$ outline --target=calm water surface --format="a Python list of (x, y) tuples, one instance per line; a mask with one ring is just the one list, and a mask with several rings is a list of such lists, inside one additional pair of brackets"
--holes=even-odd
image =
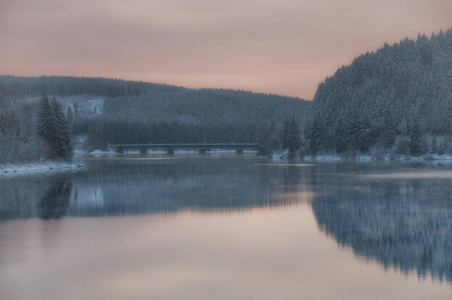
[(114, 157), (84, 158), (85, 168), (75, 173), (7, 178), (0, 176), (0, 299), (316, 299), (452, 299), (452, 166), (423, 164), (347, 163), (330, 164), (274, 162), (256, 159), (254, 155), (202, 157), (190, 156)]

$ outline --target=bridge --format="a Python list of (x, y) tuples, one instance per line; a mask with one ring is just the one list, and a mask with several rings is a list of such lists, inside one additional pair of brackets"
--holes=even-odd
[(109, 145), (113, 150), (119, 153), (124, 153), (124, 151), (140, 151), (141, 154), (147, 154), (148, 150), (166, 150), (168, 154), (173, 154), (177, 150), (190, 150), (197, 149), (200, 154), (206, 154), (207, 151), (211, 151), (212, 149), (227, 150), (235, 150), (237, 154), (243, 154), (243, 150), (258, 150), (258, 143), (189, 143), (187, 144), (123, 144)]

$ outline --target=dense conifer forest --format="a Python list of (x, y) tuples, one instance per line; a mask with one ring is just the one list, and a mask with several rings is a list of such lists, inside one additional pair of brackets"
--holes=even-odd
[[(386, 44), (376, 52), (361, 55), (348, 66), (343, 66), (319, 85), (312, 102), (295, 98), (237, 90), (215, 89), (190, 89), (170, 85), (100, 78), (60, 77), (28, 77), (0, 76), (0, 163), (58, 157), (68, 159), (71, 146), (67, 144), (68, 135), (85, 137), (85, 150), (108, 149), (108, 144), (230, 142), (258, 142), (261, 155), (269, 155), (274, 151), (287, 149), (290, 157), (325, 153), (353, 155), (370, 153), (374, 155), (391, 154), (399, 155), (452, 154), (452, 30), (430, 36), (420, 35), (416, 40), (406, 39), (392, 45)], [(65, 136), (66, 142), (50, 142), (39, 127), (43, 117), (38, 118), (38, 112), (43, 110), (38, 101), (43, 94), (55, 99), (52, 104), (59, 120), (60, 136)], [(74, 96), (83, 96), (97, 101), (102, 104), (89, 114), (79, 113), (77, 100), (67, 100)], [(63, 126), (68, 126), (70, 133), (64, 131)]]
[[(303, 127), (312, 102), (295, 98), (266, 94), (261, 94), (244, 91), (220, 89), (190, 89), (168, 85), (100, 78), (54, 77), (26, 77), (0, 76), (1, 122), (2, 130), (0, 137), (4, 141), (9, 138), (12, 142), (4, 150), (15, 154), (18, 148), (43, 148), (42, 142), (46, 140), (42, 134), (36, 135), (36, 127), (40, 122), (37, 118), (37, 114), (40, 110), (37, 100), (43, 95), (58, 99), (62, 104), (72, 136), (80, 136), (87, 137), (84, 147), (88, 151), (98, 149), (107, 150), (109, 144), (125, 143), (130, 144), (140, 143), (241, 142), (258, 142), (264, 132), (271, 130), (277, 137), (275, 148), (282, 148), (282, 133), (285, 122), (291, 118), (292, 126)], [(86, 98), (99, 100), (103, 103), (97, 112), (88, 114), (81, 113), (80, 105), (72, 96), (82, 96)], [(52, 156), (57, 150), (46, 149), (45, 154), (33, 155), (22, 155), (27, 160)], [(7, 161), (12, 161), (12, 154)], [(24, 126), (29, 130), (23, 131)]]
[(391, 46), (387, 44), (374, 53), (367, 53), (357, 58), (348, 66), (343, 66), (332, 76), (319, 85), (314, 100), (314, 119), (309, 124), (306, 132), (311, 153), (392, 153), (418, 155), (429, 153), (436, 154), (451, 153), (452, 113), (452, 30), (433, 34), (430, 38), (420, 34), (416, 40), (405, 39)]

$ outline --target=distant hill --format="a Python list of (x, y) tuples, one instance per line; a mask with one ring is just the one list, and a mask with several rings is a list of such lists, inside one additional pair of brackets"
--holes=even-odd
[(60, 77), (28, 77), (0, 76), (0, 83), (10, 94), (20, 98), (36, 99), (42, 95), (54, 96), (64, 104), (75, 135), (88, 135), (88, 149), (104, 148), (113, 143), (159, 143), (170, 142), (174, 143), (193, 142), (257, 142), (260, 130), (273, 124), (278, 128), (282, 127), (285, 120), (291, 117), (298, 117), (299, 126), (303, 126), (312, 102), (296, 98), (237, 90), (217, 89), (193, 89), (161, 84), (100, 78)]
[(357, 58), (348, 66), (343, 66), (332, 76), (319, 85), (314, 100), (315, 117), (309, 127), (309, 139), (312, 152), (333, 152), (358, 151), (362, 152), (377, 151), (393, 151), (401, 153), (417, 155), (430, 152), (451, 151), (450, 140), (443, 137), (452, 135), (452, 30), (431, 35), (431, 38), (419, 34), (417, 40), (405, 39), (391, 46), (387, 44), (374, 53), (367, 53)]

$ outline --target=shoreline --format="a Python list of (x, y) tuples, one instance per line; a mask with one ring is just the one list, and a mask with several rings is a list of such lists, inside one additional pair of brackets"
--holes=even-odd
[(393, 156), (389, 154), (381, 156), (369, 155), (343, 156), (335, 154), (325, 155), (310, 156), (306, 156), (301, 159), (306, 161), (325, 162), (363, 162), (361, 163), (368, 162), (429, 162), (433, 163), (438, 162), (452, 163), (452, 155), (427, 155), (419, 156), (401, 155)]
[[(452, 155), (427, 155), (416, 157), (407, 155), (393, 156), (389, 155), (379, 156), (370, 155), (344, 156), (333, 154), (325, 154), (314, 156), (306, 156), (296, 159), (301, 161), (323, 163), (330, 163), (353, 162), (361, 163), (382, 162), (399, 162), (444, 163), (448, 163), (452, 164)], [(0, 178), (5, 177), (25, 176), (30, 175), (49, 174), (65, 172), (75, 172), (84, 166), (79, 162), (66, 162), (46, 161), (44, 162), (37, 162), (21, 164), (10, 164), (0, 165)], [(104, 155), (118, 154), (108, 151), (97, 151), (89, 153), (75, 153), (76, 156), (87, 156), (98, 157)], [(279, 152), (265, 158), (275, 161), (285, 161), (289, 159), (283, 153)], [(227, 154), (232, 153), (225, 151), (212, 151), (212, 154)], [(181, 151), (180, 154), (190, 154), (195, 153), (194, 151)], [(149, 154), (155, 154), (160, 155), (165, 153), (157, 151)], [(134, 153), (128, 153), (133, 155)]]
[(12, 164), (0, 165), (0, 177), (9, 177), (23, 175), (34, 175), (46, 173), (54, 173), (71, 171), (73, 172), (84, 166), (77, 162), (63, 162), (47, 161), (45, 162), (38, 162), (22, 164)]
[[(356, 162), (358, 163), (377, 162), (401, 162), (410, 163), (414, 162), (435, 163), (452, 163), (452, 155), (448, 154), (444, 155), (428, 154), (420, 156), (383, 154), (376, 155), (368, 154), (348, 155), (332, 154), (321, 154), (317, 155), (307, 155), (294, 158), (296, 160), (311, 162), (326, 163)], [(269, 156), (260, 156), (263, 158), (268, 158), (275, 161), (290, 160), (288, 157), (288, 151), (284, 151), (280, 152), (275, 152)]]

